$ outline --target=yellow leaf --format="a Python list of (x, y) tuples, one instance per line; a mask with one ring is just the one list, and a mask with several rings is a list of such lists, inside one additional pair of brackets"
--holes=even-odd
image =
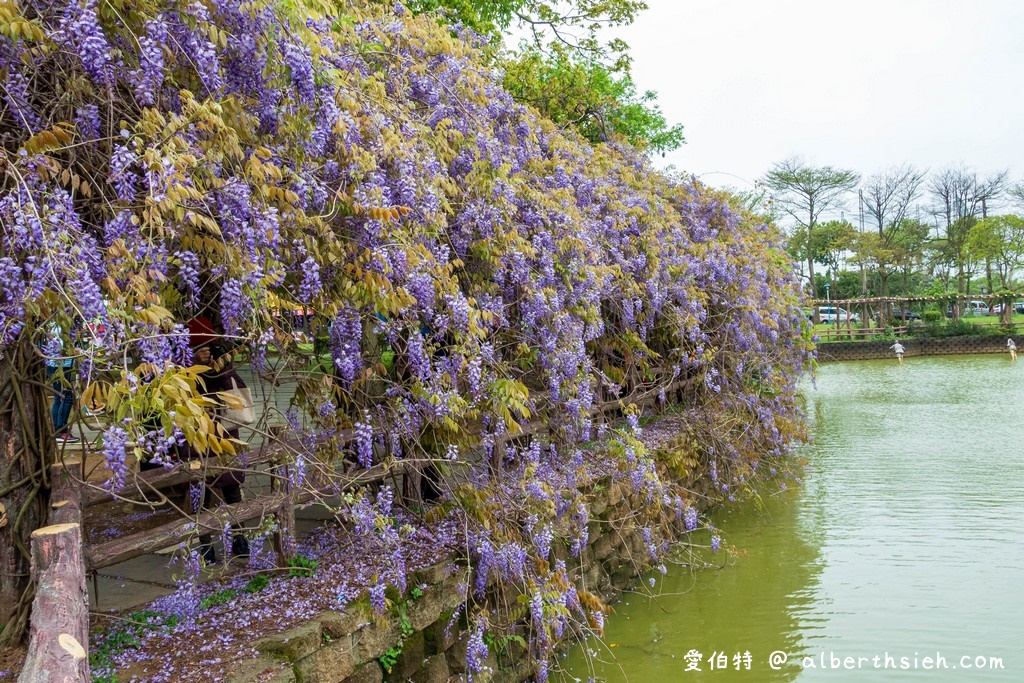
[(217, 392), (217, 395), (220, 399), (229, 409), (240, 410), (245, 408), (245, 402), (236, 395), (228, 392)]

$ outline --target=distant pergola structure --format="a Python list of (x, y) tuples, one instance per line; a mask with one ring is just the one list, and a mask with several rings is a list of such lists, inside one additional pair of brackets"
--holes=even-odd
[[(847, 299), (815, 299), (810, 301), (810, 305), (816, 307), (829, 305), (843, 308), (849, 311), (860, 307), (863, 324), (866, 325), (870, 319), (868, 312), (868, 307), (876, 309), (881, 306), (887, 309), (894, 307), (907, 307), (912, 304), (924, 304), (935, 303), (952, 307), (954, 320), (959, 318), (965, 302), (972, 301), (986, 301), (991, 306), (997, 303), (1010, 304), (1019, 297), (1011, 292), (1001, 294), (952, 294), (936, 296), (910, 296), (866, 297)], [(1007, 323), (1013, 309), (1004, 305), (1003, 316)], [(848, 316), (844, 327), (850, 329), (851, 325)], [(841, 326), (837, 319), (837, 327)]]

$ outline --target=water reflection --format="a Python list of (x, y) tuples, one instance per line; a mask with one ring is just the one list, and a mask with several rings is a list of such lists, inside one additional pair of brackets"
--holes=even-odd
[[(748, 505), (717, 511), (714, 521), (743, 555), (721, 569), (693, 572), (675, 569), (652, 590), (658, 597), (628, 596), (607, 623), (606, 649), (590, 663), (579, 649), (564, 661), (570, 679), (594, 677), (609, 681), (846, 680), (1020, 680), (1024, 677), (1018, 643), (1024, 635), (1024, 591), (1019, 590), (1024, 558), (1019, 542), (1024, 499), (1019, 450), (1024, 389), (1024, 363), (1012, 365), (1001, 355), (947, 358), (826, 365), (820, 369), (816, 388), (805, 387), (806, 405), (815, 441), (803, 450), (810, 464), (804, 487), (766, 496), (763, 513)], [(921, 666), (925, 656), (943, 655), (949, 670), (801, 670), (800, 657), (848, 657), (905, 657)], [(953, 669), (964, 655), (1001, 657), (1004, 669), (990, 671)], [(785, 649), (791, 664), (776, 673), (767, 668), (768, 654)], [(750, 672), (733, 670), (732, 655), (749, 650), (754, 658)], [(727, 671), (709, 670), (708, 658), (719, 651), (729, 655)], [(702, 653), (701, 672), (685, 671), (690, 649)]]
[[(582, 652), (575, 652), (565, 662), (572, 679), (593, 676), (606, 681), (677, 681), (687, 667), (686, 654), (692, 650), (702, 653), (701, 671), (685, 671), (685, 681), (717, 681), (725, 675), (753, 680), (789, 681), (795, 679), (796, 671), (786, 669), (768, 677), (762, 664), (771, 651), (781, 649), (794, 654), (804, 652), (807, 622), (816, 618), (810, 610), (816, 595), (815, 586), (822, 567), (818, 559), (815, 525), (799, 528), (795, 500), (802, 492), (784, 491), (763, 496), (764, 509), (758, 513), (749, 505), (731, 507), (715, 513), (715, 524), (728, 532), (728, 540), (740, 550), (740, 557), (730, 561), (725, 554), (700, 556), (710, 562), (717, 562), (721, 568), (698, 571), (675, 567), (650, 590), (651, 595), (631, 594), (616, 606), (616, 613), (608, 620), (605, 641), (609, 651), (599, 654), (590, 672)], [(726, 654), (726, 670), (710, 669), (709, 660), (717, 653)], [(750, 651), (753, 661), (748, 672), (741, 657), (737, 673), (734, 657)], [(779, 528), (791, 530), (786, 534), (772, 533)]]

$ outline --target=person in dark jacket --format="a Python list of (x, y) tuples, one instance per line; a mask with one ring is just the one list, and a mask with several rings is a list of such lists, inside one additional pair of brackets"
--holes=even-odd
[[(190, 343), (193, 349), (193, 363), (208, 366), (209, 370), (199, 375), (204, 385), (204, 395), (212, 395), (247, 386), (234, 368), (232, 354), (219, 352), (212, 327), (206, 318), (197, 318), (189, 321)], [(216, 491), (220, 500), (227, 504), (239, 503), (242, 499), (241, 486), (245, 477), (244, 470), (236, 470), (208, 478), (205, 482), (203, 508), (210, 508)], [(231, 554), (237, 556), (247, 556), (251, 552), (245, 535), (237, 532), (240, 528), (239, 523), (232, 526), (236, 533), (232, 533)], [(206, 563), (211, 564), (217, 561), (216, 552), (207, 534), (200, 538), (200, 551)], [(211, 455), (208, 453), (198, 453), (190, 446), (184, 446), (182, 455), (183, 459), (192, 459)], [(238, 425), (225, 426), (226, 435), (234, 439), (240, 438)], [(223, 409), (217, 409), (215, 420), (222, 417)]]
[[(217, 338), (208, 319), (201, 317), (187, 321), (194, 364), (208, 366), (210, 369), (198, 375), (202, 382), (203, 396), (211, 396), (217, 401), (216, 393), (247, 386), (234, 368), (232, 354), (220, 352), (216, 344)], [(244, 470), (240, 469), (209, 477), (203, 483), (202, 509), (211, 509), (217, 503), (235, 504), (242, 501), (241, 485), (245, 478)], [(230, 550), (231, 554), (237, 556), (248, 556), (250, 552), (248, 540), (240, 531), (241, 524), (234, 524)], [(217, 554), (210, 535), (205, 534), (200, 537), (199, 551), (207, 565), (217, 563)], [(177, 459), (184, 461), (193, 460), (212, 456), (210, 452), (201, 452), (187, 444), (177, 449)], [(225, 428), (226, 435), (235, 439), (239, 439), (239, 427), (230, 423)], [(162, 464), (142, 462), (139, 469), (146, 470), (160, 468)], [(222, 417), (223, 409), (218, 407), (213, 416), (216, 421)]]

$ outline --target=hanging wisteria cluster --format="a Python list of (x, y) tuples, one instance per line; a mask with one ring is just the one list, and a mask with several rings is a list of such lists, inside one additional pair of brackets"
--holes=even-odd
[[(56, 323), (85, 385), (102, 385), (120, 420), (106, 431), (104, 453), (117, 461), (114, 484), (123, 477), (123, 457), (167, 457), (167, 443), (201, 440), (219, 453), (234, 449), (191, 404), (199, 400), (183, 322), (200, 314), (212, 319), (225, 342), (240, 346), (259, 371), (269, 355), (308, 358), (285, 321), (296, 310), (328, 360), (301, 387), (295, 403), (306, 411), (298, 486), (326, 477), (346, 457), (368, 467), (383, 457), (484, 462), (467, 520), (489, 510), (502, 520), (470, 529), (481, 599), (486, 581), (499, 576), (531, 596), (532, 652), (542, 663), (571, 618), (598, 625), (603, 616), (581, 604), (563, 566), (551, 560), (553, 543), (586, 546), (586, 497), (569, 494), (585, 466), (578, 445), (604, 433), (593, 409), (604, 402), (685, 387), (694, 456), (712, 465), (724, 496), (751, 477), (760, 459), (784, 454), (801, 427), (793, 391), (809, 355), (793, 272), (774, 230), (695, 181), (658, 174), (629, 146), (610, 144), (595, 148), (513, 101), (475, 51), (475, 40), (389, 4), (220, 0), (112, 2), (104, 0), (0, 0), (0, 138), (3, 144), (0, 253), (0, 346), (38, 345)], [(628, 430), (615, 442), (620, 475), (648, 499), (677, 509), (689, 528), (693, 509), (662, 480), (665, 472)], [(512, 449), (507, 440), (533, 421), (547, 425), (551, 442)], [(342, 448), (340, 434), (354, 428), (355, 442)], [(514, 491), (521, 505), (497, 507)]]

